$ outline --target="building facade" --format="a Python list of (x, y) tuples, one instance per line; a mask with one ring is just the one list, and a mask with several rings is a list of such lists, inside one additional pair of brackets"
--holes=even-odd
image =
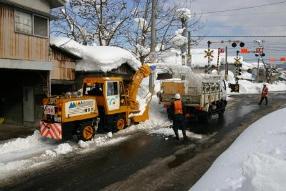
[(19, 125), (35, 126), (41, 117), (41, 102), (42, 98), (50, 93), (50, 71), (54, 68), (49, 56), (49, 34), (50, 10), (64, 5), (64, 0), (0, 0), (0, 89), (0, 117), (5, 119), (5, 123)]

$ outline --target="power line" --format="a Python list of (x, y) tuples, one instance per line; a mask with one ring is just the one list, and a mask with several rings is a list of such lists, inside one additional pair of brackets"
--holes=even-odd
[(200, 13), (203, 15), (209, 14), (220, 13), (225, 12), (236, 11), (250, 9), (262, 7), (275, 5), (282, 4), (286, 3), (286, 1), (279, 1), (281, 2), (268, 3), (257, 5), (245, 7), (230, 9), (226, 9), (224, 10), (212, 11)]
[[(275, 16), (279, 15), (279, 13), (282, 14), (283, 12), (283, 14), (286, 12), (282, 11), (273, 11), (269, 12), (251, 12), (254, 14), (250, 16), (252, 17), (264, 15), (271, 14), (271, 15), (275, 14)], [(242, 15), (249, 16), (249, 13), (245, 13), (242, 12), (238, 13), (233, 13), (219, 14), (214, 16), (216, 17), (220, 16), (218, 17), (224, 16), (222, 17), (227, 16), (233, 16)], [(203, 14), (202, 12), (201, 14)]]
[(204, 38), (202, 37), (208, 38), (208, 37), (212, 38), (216, 37), (214, 38), (286, 38), (286, 35), (276, 35), (278, 36), (272, 35), (224, 35), (226, 36), (222, 35), (192, 35), (192, 37)]
[(263, 25), (244, 25), (242, 24), (238, 26), (232, 25), (234, 26), (226, 25), (222, 25), (212, 26), (208, 26), (211, 28), (229, 28), (240, 27), (255, 28), (257, 27), (258, 28), (264, 27), (262, 28), (270, 27), (274, 27), (272, 28), (279, 27), (286, 27), (286, 25), (267, 25), (269, 26)]

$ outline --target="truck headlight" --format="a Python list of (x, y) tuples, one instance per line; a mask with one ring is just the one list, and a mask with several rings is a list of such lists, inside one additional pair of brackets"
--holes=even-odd
[(61, 117), (54, 116), (54, 121), (57, 122), (61, 122)]

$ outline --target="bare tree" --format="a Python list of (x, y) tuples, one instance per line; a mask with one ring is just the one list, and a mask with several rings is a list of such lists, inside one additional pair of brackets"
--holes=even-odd
[[(151, 61), (149, 55), (150, 55), (151, 47), (156, 53), (173, 48), (172, 40), (175, 36), (175, 32), (180, 28), (182, 24), (176, 14), (176, 10), (179, 8), (177, 4), (172, 4), (157, 0), (70, 0), (64, 8), (56, 11), (54, 13), (57, 18), (56, 20), (52, 22), (52, 28), (53, 34), (58, 35), (66, 36), (75, 40), (83, 44), (95, 44), (103, 46), (116, 45), (131, 50), (139, 59), (143, 63)], [(188, 30), (198, 30), (200, 25), (199, 17), (192, 16), (192, 18), (188, 23)], [(152, 4), (153, 6), (153, 15), (152, 12)], [(153, 39), (153, 45), (151, 40), (151, 39)], [(196, 41), (192, 41), (194, 44)]]
[(127, 4), (125, 0), (70, 0), (67, 4), (64, 9), (56, 10), (54, 13), (57, 18), (53, 23), (53, 33), (58, 34), (64, 35), (84, 44), (90, 44), (95, 43), (101, 46), (109, 46), (119, 33), (119, 32), (124, 26), (125, 21), (129, 19), (130, 15), (127, 9)]

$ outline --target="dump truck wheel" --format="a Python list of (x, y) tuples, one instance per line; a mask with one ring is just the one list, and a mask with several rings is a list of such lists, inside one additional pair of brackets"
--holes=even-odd
[(95, 131), (94, 127), (93, 127), (89, 124), (85, 124), (81, 126), (80, 129), (79, 134), (79, 138), (84, 141), (88, 141), (92, 139), (94, 137)]
[(224, 117), (224, 112), (226, 111), (222, 110), (224, 111), (220, 111), (218, 115), (219, 115), (219, 119), (225, 118)]
[(119, 118), (116, 122), (116, 128), (117, 130), (121, 130), (124, 129), (125, 125), (125, 120), (121, 118)]

